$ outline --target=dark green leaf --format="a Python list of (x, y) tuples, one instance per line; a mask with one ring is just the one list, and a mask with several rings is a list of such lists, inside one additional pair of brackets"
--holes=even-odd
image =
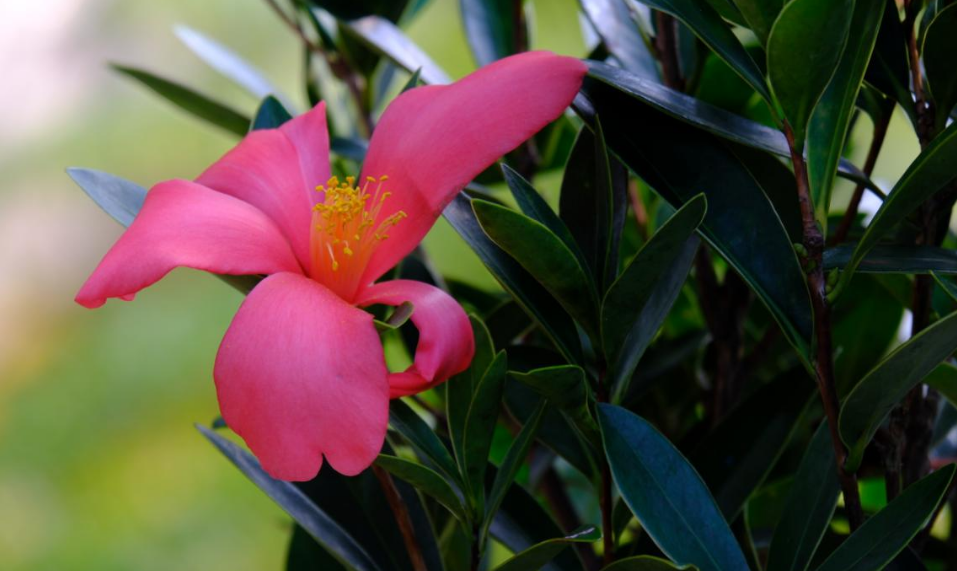
[(412, 73), (407, 83), (403, 86), (402, 93), (419, 86), (422, 67), (419, 67)]
[(803, 368), (797, 368), (795, 374), (780, 375), (776, 380), (761, 387), (727, 414), (718, 426), (698, 445), (690, 456), (691, 461), (712, 492), (715, 500), (727, 520), (733, 522), (751, 495), (762, 483), (785, 449), (814, 390), (814, 386)]
[(950, 5), (938, 13), (927, 29), (922, 51), (922, 57), (931, 94), (937, 109), (938, 125), (943, 126), (947, 118), (957, 103), (957, 60), (953, 57), (957, 50), (957, 5)]
[(458, 472), (456, 465), (449, 452), (433, 431), (417, 413), (400, 399), (391, 400), (389, 424), (400, 434), (417, 450), (419, 454), (433, 464), (437, 469), (454, 482), (459, 482)]
[(504, 179), (522, 212), (527, 216), (544, 225), (560, 239), (576, 257), (582, 267), (587, 267), (588, 263), (574, 236), (562, 220), (551, 208), (548, 204), (523, 176), (507, 165), (503, 163), (502, 168)]
[(341, 157), (352, 160), (358, 163), (364, 161), (368, 148), (368, 141), (361, 139), (337, 137), (333, 137), (330, 142), (330, 151)]
[(551, 539), (533, 546), (515, 555), (494, 569), (494, 571), (527, 571), (541, 568), (567, 547), (574, 543), (591, 543), (601, 539), (601, 532), (593, 526), (584, 526), (563, 537)]
[(527, 35), (527, 30), (520, 31), (515, 28), (519, 25), (524, 25), (525, 18), (516, 18), (515, 10), (522, 10), (522, 3), (517, 3), (512, 0), (459, 0), (467, 39), (477, 63), (481, 67), (489, 64), (497, 60), (516, 53), (523, 48), (517, 42), (520, 33)]
[(949, 486), (955, 471), (955, 465), (948, 465), (905, 489), (901, 494), (854, 532), (818, 567), (816, 571), (868, 571), (881, 569), (897, 555), (928, 522)]
[(621, 63), (622, 67), (633, 73), (651, 80), (657, 80), (659, 76), (657, 65), (645, 42), (636, 19), (637, 15), (633, 14), (624, 0), (580, 0), (582, 10), (597, 32), (609, 52)]
[(495, 348), (488, 330), (483, 322), (475, 316), (469, 315), (475, 346), (475, 352), (469, 369), (457, 375), (448, 381), (446, 391), (446, 409), (450, 438), (460, 471), (465, 472), (466, 468), (463, 443), (467, 418), (476, 388), (478, 387), (495, 357)]
[(864, 450), (885, 417), (900, 400), (929, 373), (957, 349), (957, 313), (953, 313), (937, 322), (910, 339), (895, 350), (874, 367), (868, 375), (858, 383), (842, 404), (839, 423), (841, 437), (849, 449), (847, 464), (850, 470), (856, 469), (862, 459)]
[(774, 531), (769, 550), (766, 571), (805, 571), (809, 564), (827, 528), (836, 505), (840, 489), (836, 468), (833, 445), (828, 427), (825, 421), (819, 426), (811, 440), (795, 475), (785, 506), (783, 515)]
[(67, 173), (82, 190), (101, 208), (115, 220), (125, 227), (129, 226), (133, 221), (141, 208), (146, 197), (146, 189), (132, 182), (108, 173), (91, 169), (73, 167), (67, 169)]
[(810, 186), (817, 219), (826, 232), (827, 222), (834, 179), (841, 158), (851, 119), (862, 81), (875, 44), (884, 10), (881, 2), (855, 2), (850, 28), (853, 32), (849, 36), (841, 58), (834, 75), (812, 113), (808, 127), (807, 154), (807, 167)]
[(597, 340), (597, 325), (598, 305), (597, 294), (593, 284), (573, 253), (558, 236), (542, 224), (515, 211), (484, 200), (473, 200), (472, 207), (482, 228), (491, 240), (511, 256), (535, 278), (565, 309), (575, 319)]
[(380, 454), (375, 463), (398, 478), (410, 484), (423, 493), (431, 497), (450, 510), (452, 514), (464, 524), (469, 521), (464, 505), (458, 495), (446, 479), (438, 473), (423, 465), (390, 455)]
[(176, 25), (174, 31), (178, 38), (205, 63), (222, 75), (242, 87), (260, 101), (270, 95), (275, 95), (279, 92), (272, 83), (265, 77), (263, 73), (230, 49), (205, 35), (189, 27), (182, 25)]
[(519, 470), (524, 462), (533, 442), (547, 405), (545, 401), (543, 401), (522, 428), (509, 449), (496, 475), (487, 500), (485, 517), (481, 533), (484, 537), (505, 497), (508, 488), (512, 485)]
[(953, 179), (957, 172), (957, 124), (954, 123), (932, 141), (911, 164), (894, 187), (875, 215), (857, 246), (842, 274), (840, 286), (845, 286), (864, 257), (890, 229), (902, 221), (942, 187)]
[(624, 166), (607, 151), (599, 120), (595, 119), (595, 133), (586, 128), (581, 129), (569, 156), (562, 183), (559, 207), (561, 218), (579, 244), (600, 292), (604, 292), (617, 275), (618, 257), (621, 233), (627, 208), (626, 201), (628, 174)]
[(909, 87), (909, 68), (907, 51), (907, 43), (896, 3), (884, 2), (885, 10), (872, 59), (865, 76), (866, 81), (884, 94), (900, 103), (905, 111), (912, 112), (913, 100)]
[(716, 11), (704, 3), (696, 0), (641, 0), (644, 4), (672, 15), (690, 28), (697, 36), (738, 73), (767, 101), (772, 101), (765, 83), (763, 73), (741, 44), (730, 28)]
[(622, 408), (607, 404), (600, 404), (598, 414), (606, 453), (615, 482), (625, 501), (638, 518), (646, 532), (669, 558), (679, 564), (693, 564), (703, 571), (740, 571), (748, 566), (729, 527), (700, 476), (671, 443), (644, 419)]
[(580, 338), (574, 323), (568, 315), (548, 292), (519, 264), (488, 238), (478, 222), (472, 209), (471, 201), (465, 194), (459, 194), (442, 214), (479, 257), (492, 274), (523, 308), (542, 328), (562, 354), (572, 363), (583, 363)]
[(677, 567), (670, 562), (656, 557), (645, 555), (630, 557), (615, 562), (608, 566), (603, 568), (602, 571), (691, 571), (695, 569), (692, 565)]
[[(790, 157), (788, 145), (785, 136), (779, 131), (739, 116), (662, 85), (600, 62), (589, 61), (589, 76), (613, 87), (676, 119), (728, 140), (786, 158)], [(869, 189), (881, 190), (852, 164), (842, 158), (839, 167), (838, 174), (850, 180), (863, 183)], [(616, 117), (614, 109), (609, 109), (609, 113)], [(590, 89), (586, 83), (586, 93)]]
[(310, 4), (326, 10), (339, 19), (351, 20), (371, 15), (380, 16), (394, 22), (401, 16), (409, 0), (305, 0)]
[(587, 121), (597, 112), (616, 110), (617, 120), (605, 126), (605, 135), (611, 149), (637, 174), (674, 206), (679, 206), (703, 191), (708, 201), (708, 210), (700, 232), (744, 279), (766, 305), (800, 355), (806, 355), (812, 327), (810, 300), (803, 273), (788, 235), (768, 198), (750, 171), (721, 139), (676, 120), (605, 84), (589, 80), (582, 89), (585, 96), (575, 101), (576, 108)]
[(412, 303), (408, 302), (403, 302), (394, 309), (389, 317), (383, 321), (373, 320), (378, 331), (382, 332), (389, 331), (396, 331), (410, 319), (414, 311), (414, 307)]
[[(874, 246), (859, 263), (856, 269), (858, 273), (911, 274), (925, 274), (933, 272), (946, 275), (957, 274), (957, 253), (953, 250), (930, 246), (886, 245)], [(855, 245), (844, 245), (824, 251), (824, 265), (826, 269), (837, 268), (845, 268), (850, 262), (855, 251)]]
[(574, 365), (559, 365), (550, 367), (538, 368), (523, 373), (510, 370), (509, 375), (524, 384), (530, 387), (555, 406), (562, 409), (575, 409), (584, 404), (587, 397), (587, 388), (584, 369)]
[(292, 115), (275, 96), (270, 95), (264, 98), (256, 112), (254, 118), (250, 127), (250, 131), (262, 129), (270, 129), (277, 128), (286, 122), (292, 119)]
[(787, 119), (795, 133), (795, 143), (799, 148), (803, 148), (805, 132), (813, 110), (835, 72), (847, 39), (849, 26), (854, 6), (853, 0), (792, 0), (784, 6), (773, 26), (767, 42), (768, 70), (770, 83)]
[(610, 365), (608, 378), (611, 383), (614, 402), (619, 402), (627, 392), (629, 383), (641, 357), (664, 320), (685, 281), (698, 246), (698, 240), (693, 234), (704, 218), (708, 201), (700, 193), (684, 204), (648, 241), (629, 263), (621, 275), (611, 286), (605, 296), (601, 308), (601, 323), (603, 344), (607, 360)]
[(446, 84), (451, 83), (451, 78), (423, 51), (394, 24), (386, 19), (375, 16), (369, 16), (359, 20), (353, 21), (345, 25), (345, 29), (356, 35), (362, 41), (410, 73), (419, 70), (422, 81), (428, 84)]
[(247, 133), (250, 123), (249, 118), (224, 105), (210, 99), (188, 88), (145, 71), (120, 65), (114, 64), (110, 66), (115, 70), (138, 81), (158, 94), (184, 110), (192, 114), (239, 136), (243, 136)]
[(464, 472), (467, 477), (467, 487), (470, 492), (470, 503), (476, 513), (482, 513), (484, 509), (485, 493), (484, 486), (486, 469), (495, 425), (500, 411), (507, 369), (506, 352), (500, 351), (490, 365), (480, 383), (476, 385), (466, 419), (463, 440)]
[(225, 456), (312, 536), (322, 547), (350, 570), (370, 571), (380, 569), (366, 551), (330, 517), (320, 509), (301, 491), (291, 483), (273, 479), (261, 468), (258, 461), (250, 454), (231, 441), (202, 426), (197, 425), (197, 429)]
[(773, 25), (784, 4), (784, 0), (734, 0), (744, 19), (757, 36), (763, 45), (766, 45)]

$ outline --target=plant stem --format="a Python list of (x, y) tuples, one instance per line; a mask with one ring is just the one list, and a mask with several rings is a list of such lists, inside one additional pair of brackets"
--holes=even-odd
[(814, 363), (818, 386), (824, 408), (835, 453), (837, 468), (849, 521), (852, 530), (858, 528), (864, 521), (856, 475), (844, 469), (847, 453), (838, 431), (839, 404), (834, 377), (830, 310), (827, 299), (826, 282), (823, 267), (824, 239), (815, 218), (813, 204), (810, 197), (807, 169), (801, 150), (796, 144), (793, 131), (786, 121), (784, 131), (790, 148), (803, 224), (804, 247), (808, 251), (805, 268), (814, 317), (815, 358)]
[[(885, 139), (892, 114), (891, 109), (875, 124), (871, 144), (862, 169), (867, 178), (871, 177), (879, 154)], [(840, 223), (832, 239), (832, 246), (844, 242), (857, 215), (865, 187), (864, 183), (858, 183)]]
[[(550, 467), (544, 471), (539, 484), (539, 488), (563, 531), (570, 532), (580, 527), (580, 521), (572, 505), (564, 484), (554, 468)], [(598, 571), (602, 565), (590, 544), (580, 543), (575, 543), (574, 546), (578, 552), (587, 571)]]
[(665, 85), (680, 92), (685, 90), (685, 82), (682, 76), (677, 51), (677, 28), (675, 19), (670, 15), (660, 11), (655, 13), (657, 34), (655, 38), (655, 46), (662, 69), (662, 74)]
[(414, 528), (406, 504), (400, 495), (390, 474), (379, 466), (373, 464), (372, 468), (375, 475), (398, 524), (404, 542), (414, 571), (427, 571), (421, 548), (415, 534)]

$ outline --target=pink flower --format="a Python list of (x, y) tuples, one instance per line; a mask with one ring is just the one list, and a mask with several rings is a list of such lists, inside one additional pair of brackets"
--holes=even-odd
[[(402, 280), (373, 283), (420, 243), (448, 202), (476, 175), (560, 115), (578, 91), (586, 68), (579, 60), (536, 51), (500, 60), (449, 86), (428, 86), (407, 91), (391, 104), (378, 123), (359, 180), (330, 178), (329, 147), (324, 104), (276, 129), (253, 131), (194, 181), (172, 180), (154, 185), (134, 222), (107, 254), (75, 298), (78, 303), (94, 309), (114, 297), (128, 300), (178, 266), (222, 274), (267, 276), (248, 294), (225, 335), (215, 361), (214, 378), (224, 420), (247, 444), (272, 476), (286, 480), (308, 480), (316, 476), (324, 457), (340, 474), (355, 475), (370, 465), (380, 451), (386, 432), (389, 399), (425, 391), (468, 367), (475, 345), (468, 320), (461, 307), (446, 293), (424, 283)], [(388, 373), (372, 315), (357, 308), (375, 304), (398, 305), (407, 301), (415, 306), (411, 319), (421, 334), (412, 366), (402, 373)]]

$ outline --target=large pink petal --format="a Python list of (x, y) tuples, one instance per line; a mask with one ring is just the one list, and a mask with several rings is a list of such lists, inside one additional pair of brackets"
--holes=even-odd
[(221, 274), (246, 275), (302, 271), (288, 243), (275, 223), (261, 211), (244, 202), (189, 181), (173, 180), (158, 184), (148, 192), (144, 205), (132, 224), (106, 255), (76, 296), (76, 302), (91, 308), (101, 306), (108, 298), (119, 297), (129, 299), (138, 291), (156, 282), (175, 267), (187, 267)]
[(402, 209), (408, 216), (388, 232), (390, 237), (377, 248), (363, 276), (363, 283), (371, 283), (405, 256), (425, 235), (441, 212), (457, 192), (494, 161), (515, 148), (561, 114), (579, 90), (586, 68), (582, 61), (545, 52), (528, 52), (497, 61), (448, 86), (427, 86), (405, 92), (386, 109), (374, 133), (363, 169), (363, 177), (388, 175), (386, 187), (392, 194), (382, 208), (383, 217)]
[(270, 475), (283, 480), (303, 481), (313, 479), (320, 469), (323, 455), (335, 470), (346, 475), (355, 475), (373, 463), (384, 441), (388, 416), (388, 382), (382, 347), (370, 315), (344, 302), (321, 284), (297, 274), (283, 273), (267, 277), (245, 299), (225, 336), (217, 356), (214, 374), (220, 406), (225, 422), (242, 437)]
[[(326, 120), (326, 109), (325, 102), (319, 102), (313, 109), (288, 121), (280, 127), (280, 131), (288, 137), (296, 149), (301, 169), (303, 180), (308, 188), (314, 188), (318, 185), (326, 183), (330, 176), (329, 146), (329, 138)], [(320, 197), (319, 193), (313, 192), (310, 197), (313, 202), (317, 202)]]
[(411, 319), (419, 332), (419, 339), (414, 358), (414, 364), (404, 372), (390, 375), (390, 394), (392, 398), (418, 393), (433, 387), (467, 368), (474, 356), (474, 337), (468, 318), (460, 305), (444, 291), (422, 282), (407, 280), (393, 280), (372, 285), (359, 293), (357, 304), (363, 306), (378, 304), (396, 306), (408, 301), (414, 308)]
[(290, 138), (278, 129), (253, 131), (198, 177), (197, 182), (214, 190), (233, 196), (257, 207), (276, 222), (286, 236), (303, 267), (308, 268), (310, 261), (308, 241), (312, 214), (311, 209), (315, 199), (314, 187), (326, 181), (304, 181), (303, 174), (298, 151)]

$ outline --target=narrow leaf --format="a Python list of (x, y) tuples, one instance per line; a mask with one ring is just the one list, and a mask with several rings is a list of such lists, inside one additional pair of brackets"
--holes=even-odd
[(111, 67), (118, 72), (131, 78), (141, 83), (156, 93), (189, 113), (194, 115), (239, 136), (244, 136), (248, 131), (250, 123), (249, 118), (230, 108), (188, 88), (145, 71), (130, 67), (114, 64)]
[(620, 0), (580, 0), (582, 10), (601, 38), (606, 48), (621, 64), (623, 68), (635, 74), (656, 82), (659, 75), (656, 61), (650, 52), (639, 28), (636, 15), (631, 10), (627, 2)]
[[(855, 270), (859, 273), (894, 274), (927, 274), (932, 272), (944, 275), (957, 274), (957, 254), (954, 250), (932, 246), (890, 245), (880, 245), (872, 248), (859, 263)], [(824, 251), (824, 269), (844, 268), (849, 264), (855, 251), (854, 245), (843, 245)]]
[(475, 388), (464, 428), (463, 444), (465, 473), (467, 477), (467, 487), (470, 492), (470, 502), (476, 513), (482, 513), (484, 509), (485, 495), (485, 475), (494, 429), (501, 406), (507, 367), (505, 351), (500, 351), (488, 368), (482, 380)]
[(922, 50), (922, 59), (926, 70), (927, 80), (936, 107), (938, 125), (943, 126), (957, 103), (957, 61), (953, 56), (957, 51), (957, 5), (949, 5), (937, 13), (927, 29)]
[(381, 454), (376, 461), (376, 464), (398, 478), (407, 482), (423, 493), (433, 498), (448, 509), (460, 521), (465, 525), (469, 520), (461, 500), (447, 480), (440, 474), (423, 465), (390, 455)]
[(735, 4), (740, 11), (743, 17), (763, 45), (766, 45), (773, 25), (784, 4), (784, 0), (734, 0)]
[(593, 526), (584, 526), (563, 537), (552, 539), (535, 545), (515, 555), (500, 565), (494, 568), (494, 571), (524, 571), (539, 569), (553, 559), (566, 548), (574, 543), (592, 543), (601, 539), (601, 532)]
[(930, 326), (900, 346), (881, 361), (857, 385), (842, 403), (839, 421), (840, 435), (849, 448), (848, 469), (856, 469), (860, 464), (865, 448), (890, 410), (916, 385), (957, 349), (957, 313), (953, 313)]
[(929, 521), (948, 488), (955, 472), (955, 465), (951, 464), (940, 469), (905, 489), (902, 493), (853, 533), (818, 567), (816, 571), (869, 571), (882, 568), (898, 555)]
[(130, 225), (141, 208), (146, 197), (147, 190), (136, 184), (117, 176), (101, 171), (75, 167), (67, 168), (67, 173), (86, 194), (111, 217), (125, 227)]
[(262, 129), (272, 129), (277, 128), (286, 122), (292, 119), (292, 115), (280, 101), (276, 97), (269, 95), (263, 99), (255, 115), (249, 130), (252, 131)]
[(599, 404), (599, 420), (606, 453), (615, 482), (624, 499), (656, 545), (673, 561), (679, 564), (693, 564), (703, 571), (740, 571), (748, 566), (729, 527), (700, 476), (671, 443), (644, 419), (622, 408), (607, 404)]
[(369, 46), (391, 60), (410, 73), (420, 70), (420, 76), (423, 82), (430, 84), (447, 84), (452, 82), (451, 78), (397, 26), (388, 20), (377, 16), (369, 16), (346, 23), (343, 27)]
[(263, 73), (230, 49), (196, 30), (184, 25), (178, 25), (173, 28), (176, 36), (205, 63), (222, 75), (242, 87), (259, 100), (279, 93), (273, 84), (267, 79)]
[(521, 3), (517, 4), (511, 0), (459, 0), (467, 40), (477, 63), (481, 67), (489, 64), (497, 60), (516, 53), (521, 49), (516, 40), (520, 33), (527, 34), (527, 30), (521, 31), (515, 29), (521, 22), (516, 21), (514, 10), (521, 10)]
[(389, 425), (402, 435), (419, 453), (423, 457), (433, 464), (438, 470), (453, 481), (458, 482), (459, 478), (455, 463), (448, 451), (433, 431), (417, 413), (400, 399), (391, 400)]
[(631, 557), (619, 560), (602, 569), (602, 571), (690, 571), (696, 568), (690, 565), (678, 567), (666, 560), (647, 555)]

